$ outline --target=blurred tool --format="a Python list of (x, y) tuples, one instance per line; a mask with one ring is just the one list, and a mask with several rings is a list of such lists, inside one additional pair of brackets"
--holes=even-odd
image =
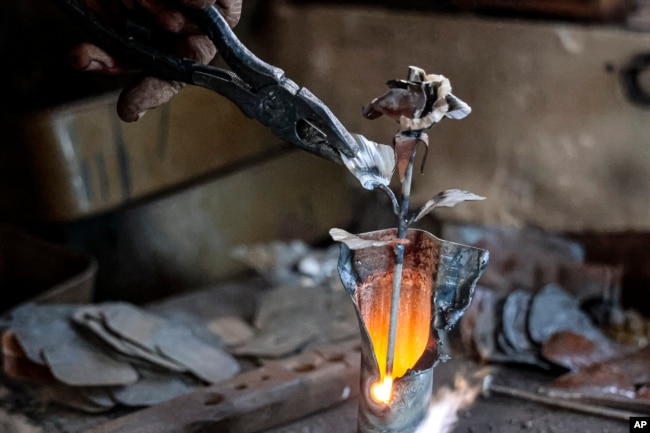
[(488, 397), (492, 394), (499, 394), (525, 400), (560, 408), (594, 415), (623, 420), (627, 421), (632, 417), (644, 416), (643, 414), (616, 409), (607, 408), (602, 406), (580, 402), (581, 401), (559, 399), (559, 398), (542, 395), (532, 392), (495, 384), (493, 382), (493, 376), (489, 375), (483, 380), (482, 392), (483, 396)]

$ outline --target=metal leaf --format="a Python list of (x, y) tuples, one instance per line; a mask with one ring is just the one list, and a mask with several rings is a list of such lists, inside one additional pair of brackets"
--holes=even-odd
[(341, 153), (344, 164), (348, 169), (361, 183), (364, 188), (371, 190), (380, 185), (387, 186), (390, 182), (395, 166), (395, 156), (394, 151), (391, 146), (384, 145), (373, 142), (358, 134), (353, 135), (359, 146), (359, 150), (353, 158), (349, 158)]
[(419, 211), (413, 221), (417, 221), (437, 207), (452, 207), (459, 203), (466, 201), (473, 201), (484, 200), (485, 198), (466, 191), (455, 189), (451, 189), (439, 193), (426, 203)]
[(400, 244), (404, 245), (410, 242), (406, 239), (393, 238), (388, 240), (376, 240), (364, 239), (358, 236), (352, 234), (342, 229), (333, 228), (328, 232), (334, 241), (345, 243), (344, 244), (351, 250), (357, 250), (366, 248), (387, 246)]

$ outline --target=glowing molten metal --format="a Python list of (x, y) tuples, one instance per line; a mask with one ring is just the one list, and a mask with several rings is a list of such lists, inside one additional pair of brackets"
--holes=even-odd
[(432, 306), (432, 285), (427, 275), (406, 268), (403, 273), (400, 297), (397, 333), (393, 371), (393, 377), (386, 377), (386, 357), (388, 346), (389, 322), (393, 281), (393, 273), (387, 273), (370, 279), (367, 285), (372, 286), (372, 290), (360, 290), (359, 304), (367, 329), (372, 341), (375, 354), (379, 367), (380, 381), (374, 384), (371, 391), (372, 399), (380, 403), (389, 403), (392, 396), (392, 390), (393, 378), (400, 378), (410, 369), (414, 367), (425, 351), (430, 339)]
[(374, 383), (371, 388), (371, 395), (373, 399), (378, 403), (382, 403), (387, 404), (390, 402), (392, 395), (392, 387), (393, 381), (391, 377), (386, 377), (381, 381)]

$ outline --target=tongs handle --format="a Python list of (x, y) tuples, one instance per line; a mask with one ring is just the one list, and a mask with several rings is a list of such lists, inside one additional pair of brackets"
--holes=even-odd
[[(121, 57), (137, 66), (150, 70), (162, 78), (194, 84), (193, 73), (198, 63), (192, 60), (165, 52), (144, 41), (127, 34), (123, 34), (101, 20), (86, 5), (84, 0), (53, 0), (97, 39), (101, 45), (111, 53), (118, 53)], [(204, 9), (186, 9), (185, 14), (195, 21), (212, 41), (222, 57), (236, 75), (253, 90), (281, 82), (284, 78), (284, 71), (259, 59), (240, 42), (219, 10), (214, 6)]]
[(237, 75), (254, 90), (271, 85), (277, 84), (284, 80), (285, 74), (283, 70), (263, 61), (253, 54), (236, 36), (217, 7), (213, 6), (206, 9), (187, 11), (188, 15), (196, 22), (212, 41), (223, 59), (233, 71)]

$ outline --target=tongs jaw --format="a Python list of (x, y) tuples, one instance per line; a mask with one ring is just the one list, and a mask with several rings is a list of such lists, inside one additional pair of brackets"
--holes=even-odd
[(231, 71), (203, 64), (162, 51), (150, 43), (124, 31), (120, 31), (102, 22), (86, 5), (84, 0), (53, 0), (83, 25), (98, 39), (98, 43), (109, 52), (145, 69), (149, 73), (164, 79), (179, 81), (204, 87), (217, 92), (234, 102), (248, 117), (256, 119), (271, 130), (276, 136), (309, 152), (334, 161), (341, 162), (341, 153), (352, 158), (358, 151), (358, 145), (351, 135), (323, 102), (305, 88), (285, 77), (284, 71), (259, 59), (239, 41), (218, 9), (213, 6), (203, 10), (185, 10), (186, 14), (199, 25), (212, 41)]

